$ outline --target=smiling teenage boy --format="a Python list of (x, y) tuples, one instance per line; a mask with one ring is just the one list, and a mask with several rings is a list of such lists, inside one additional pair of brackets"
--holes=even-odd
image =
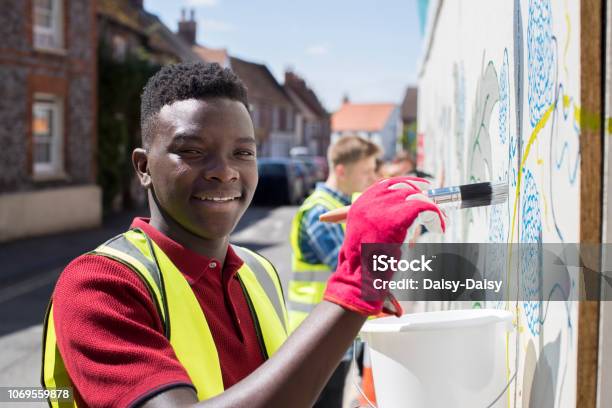
[[(407, 178), (388, 180), (369, 189), (353, 205), (348, 214), (346, 239), (339, 256), (338, 268), (328, 282), (325, 299), (288, 339), (286, 332), (286, 315), (279, 279), (271, 264), (259, 255), (229, 243), (229, 236), (251, 201), (257, 182), (256, 147), (245, 87), (231, 71), (216, 64), (195, 63), (166, 66), (148, 81), (142, 96), (143, 147), (133, 151), (133, 162), (143, 187), (148, 191), (151, 218), (135, 218), (130, 229), (71, 262), (58, 280), (45, 322), (43, 365), (43, 382), (46, 387), (72, 386), (77, 406), (117, 406), (166, 407), (170, 406), (293, 407), (311, 406), (366, 318), (381, 312), (386, 293), (376, 292), (366, 300), (361, 296), (360, 242), (401, 242), (413, 221), (423, 212), (432, 212), (443, 230), (444, 221), (433, 203), (408, 198), (420, 196), (420, 182)], [(382, 222), (385, 209), (401, 214), (388, 222)]]

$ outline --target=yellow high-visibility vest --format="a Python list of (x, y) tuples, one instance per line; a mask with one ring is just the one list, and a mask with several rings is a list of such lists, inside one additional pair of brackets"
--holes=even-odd
[[(343, 203), (324, 190), (318, 189), (304, 201), (293, 220), (291, 233), (292, 261), (292, 278), (289, 284), (288, 297), (289, 333), (295, 330), (318, 303), (322, 302), (327, 280), (333, 271), (325, 264), (311, 264), (304, 257), (299, 246), (299, 238), (302, 220), (305, 213), (316, 205), (323, 205), (328, 211), (344, 207)], [(345, 229), (345, 223), (340, 225)]]
[[(197, 299), (185, 278), (162, 250), (141, 229), (132, 229), (113, 238), (90, 253), (113, 259), (129, 267), (142, 279), (151, 294), (163, 324), (165, 335), (169, 340), (178, 359), (185, 368), (197, 392), (199, 400), (209, 399), (223, 392), (224, 388), (217, 350), (205, 316)], [(233, 249), (244, 262), (236, 274), (244, 291), (254, 322), (264, 360), (273, 355), (287, 338), (287, 317), (281, 283), (276, 271), (270, 262), (255, 252), (233, 245)], [(44, 321), (43, 346), (42, 385), (47, 388), (72, 387), (72, 383), (67, 372), (56, 342), (55, 326), (53, 320), (53, 306), (51, 301)], [(75, 407), (76, 403), (49, 401), (52, 407)]]

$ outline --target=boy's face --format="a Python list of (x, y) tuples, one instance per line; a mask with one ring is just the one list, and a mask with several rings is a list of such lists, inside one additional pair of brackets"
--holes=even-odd
[(249, 113), (243, 103), (225, 98), (211, 98), (204, 100), (188, 99), (164, 106), (154, 119), (153, 135), (148, 155), (147, 167), (150, 174), (150, 185), (162, 210), (188, 231), (204, 239), (219, 239), (229, 235), (251, 202), (258, 180), (256, 157), (256, 146), (253, 127)]

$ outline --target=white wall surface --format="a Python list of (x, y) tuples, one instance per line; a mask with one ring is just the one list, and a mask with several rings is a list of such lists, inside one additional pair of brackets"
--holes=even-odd
[(99, 226), (102, 220), (102, 200), (100, 187), (96, 185), (81, 186), (5, 194), (0, 195), (0, 242), (21, 238), (85, 228), (93, 228)]
[[(436, 24), (431, 26), (426, 37), (429, 41), (419, 80), (418, 131), (423, 141), (423, 170), (435, 175), (439, 185), (456, 185), (474, 182), (506, 180), (509, 184), (510, 197), (507, 204), (492, 207), (457, 211), (450, 214), (450, 224), (444, 239), (451, 242), (512, 242), (573, 243), (579, 241), (580, 157), (579, 153), (580, 113), (580, 2), (571, 0), (441, 0)], [(516, 300), (491, 304), (482, 302), (471, 307), (495, 307), (513, 311), (516, 331), (507, 338), (506, 365), (509, 386), (501, 406), (524, 407), (576, 407), (577, 302), (525, 302)], [(537, 281), (535, 264), (532, 281), (524, 272), (519, 287), (525, 291), (537, 290), (531, 283)], [(420, 305), (427, 309), (442, 308), (442, 305)]]

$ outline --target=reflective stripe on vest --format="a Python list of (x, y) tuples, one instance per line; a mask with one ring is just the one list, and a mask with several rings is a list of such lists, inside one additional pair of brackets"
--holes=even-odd
[[(328, 193), (322, 190), (316, 190), (313, 194), (307, 198), (299, 209), (293, 220), (291, 234), (292, 258), (292, 278), (289, 283), (288, 302), (290, 332), (296, 328), (323, 298), (327, 280), (333, 271), (325, 264), (312, 264), (305, 260), (299, 246), (299, 238), (302, 220), (306, 212), (317, 205), (322, 205), (328, 210), (344, 207), (344, 204)], [(341, 224), (344, 230), (346, 224)]]
[[(165, 335), (169, 340), (178, 359), (184, 367), (197, 391), (198, 398), (203, 401), (221, 393), (224, 389), (218, 353), (209, 327), (200, 305), (187, 281), (162, 250), (140, 230), (134, 229), (111, 239), (91, 253), (113, 259), (129, 267), (140, 277), (149, 291), (160, 315)], [(272, 356), (287, 338), (287, 317), (280, 280), (273, 266), (263, 257), (242, 247), (232, 246), (244, 263), (236, 273), (249, 305), (264, 359)], [(55, 387), (72, 386), (56, 344), (55, 327), (53, 321), (53, 307), (50, 303), (44, 325), (42, 382), (45, 387)], [(52, 407), (76, 406), (76, 404), (64, 405), (52, 402)]]

